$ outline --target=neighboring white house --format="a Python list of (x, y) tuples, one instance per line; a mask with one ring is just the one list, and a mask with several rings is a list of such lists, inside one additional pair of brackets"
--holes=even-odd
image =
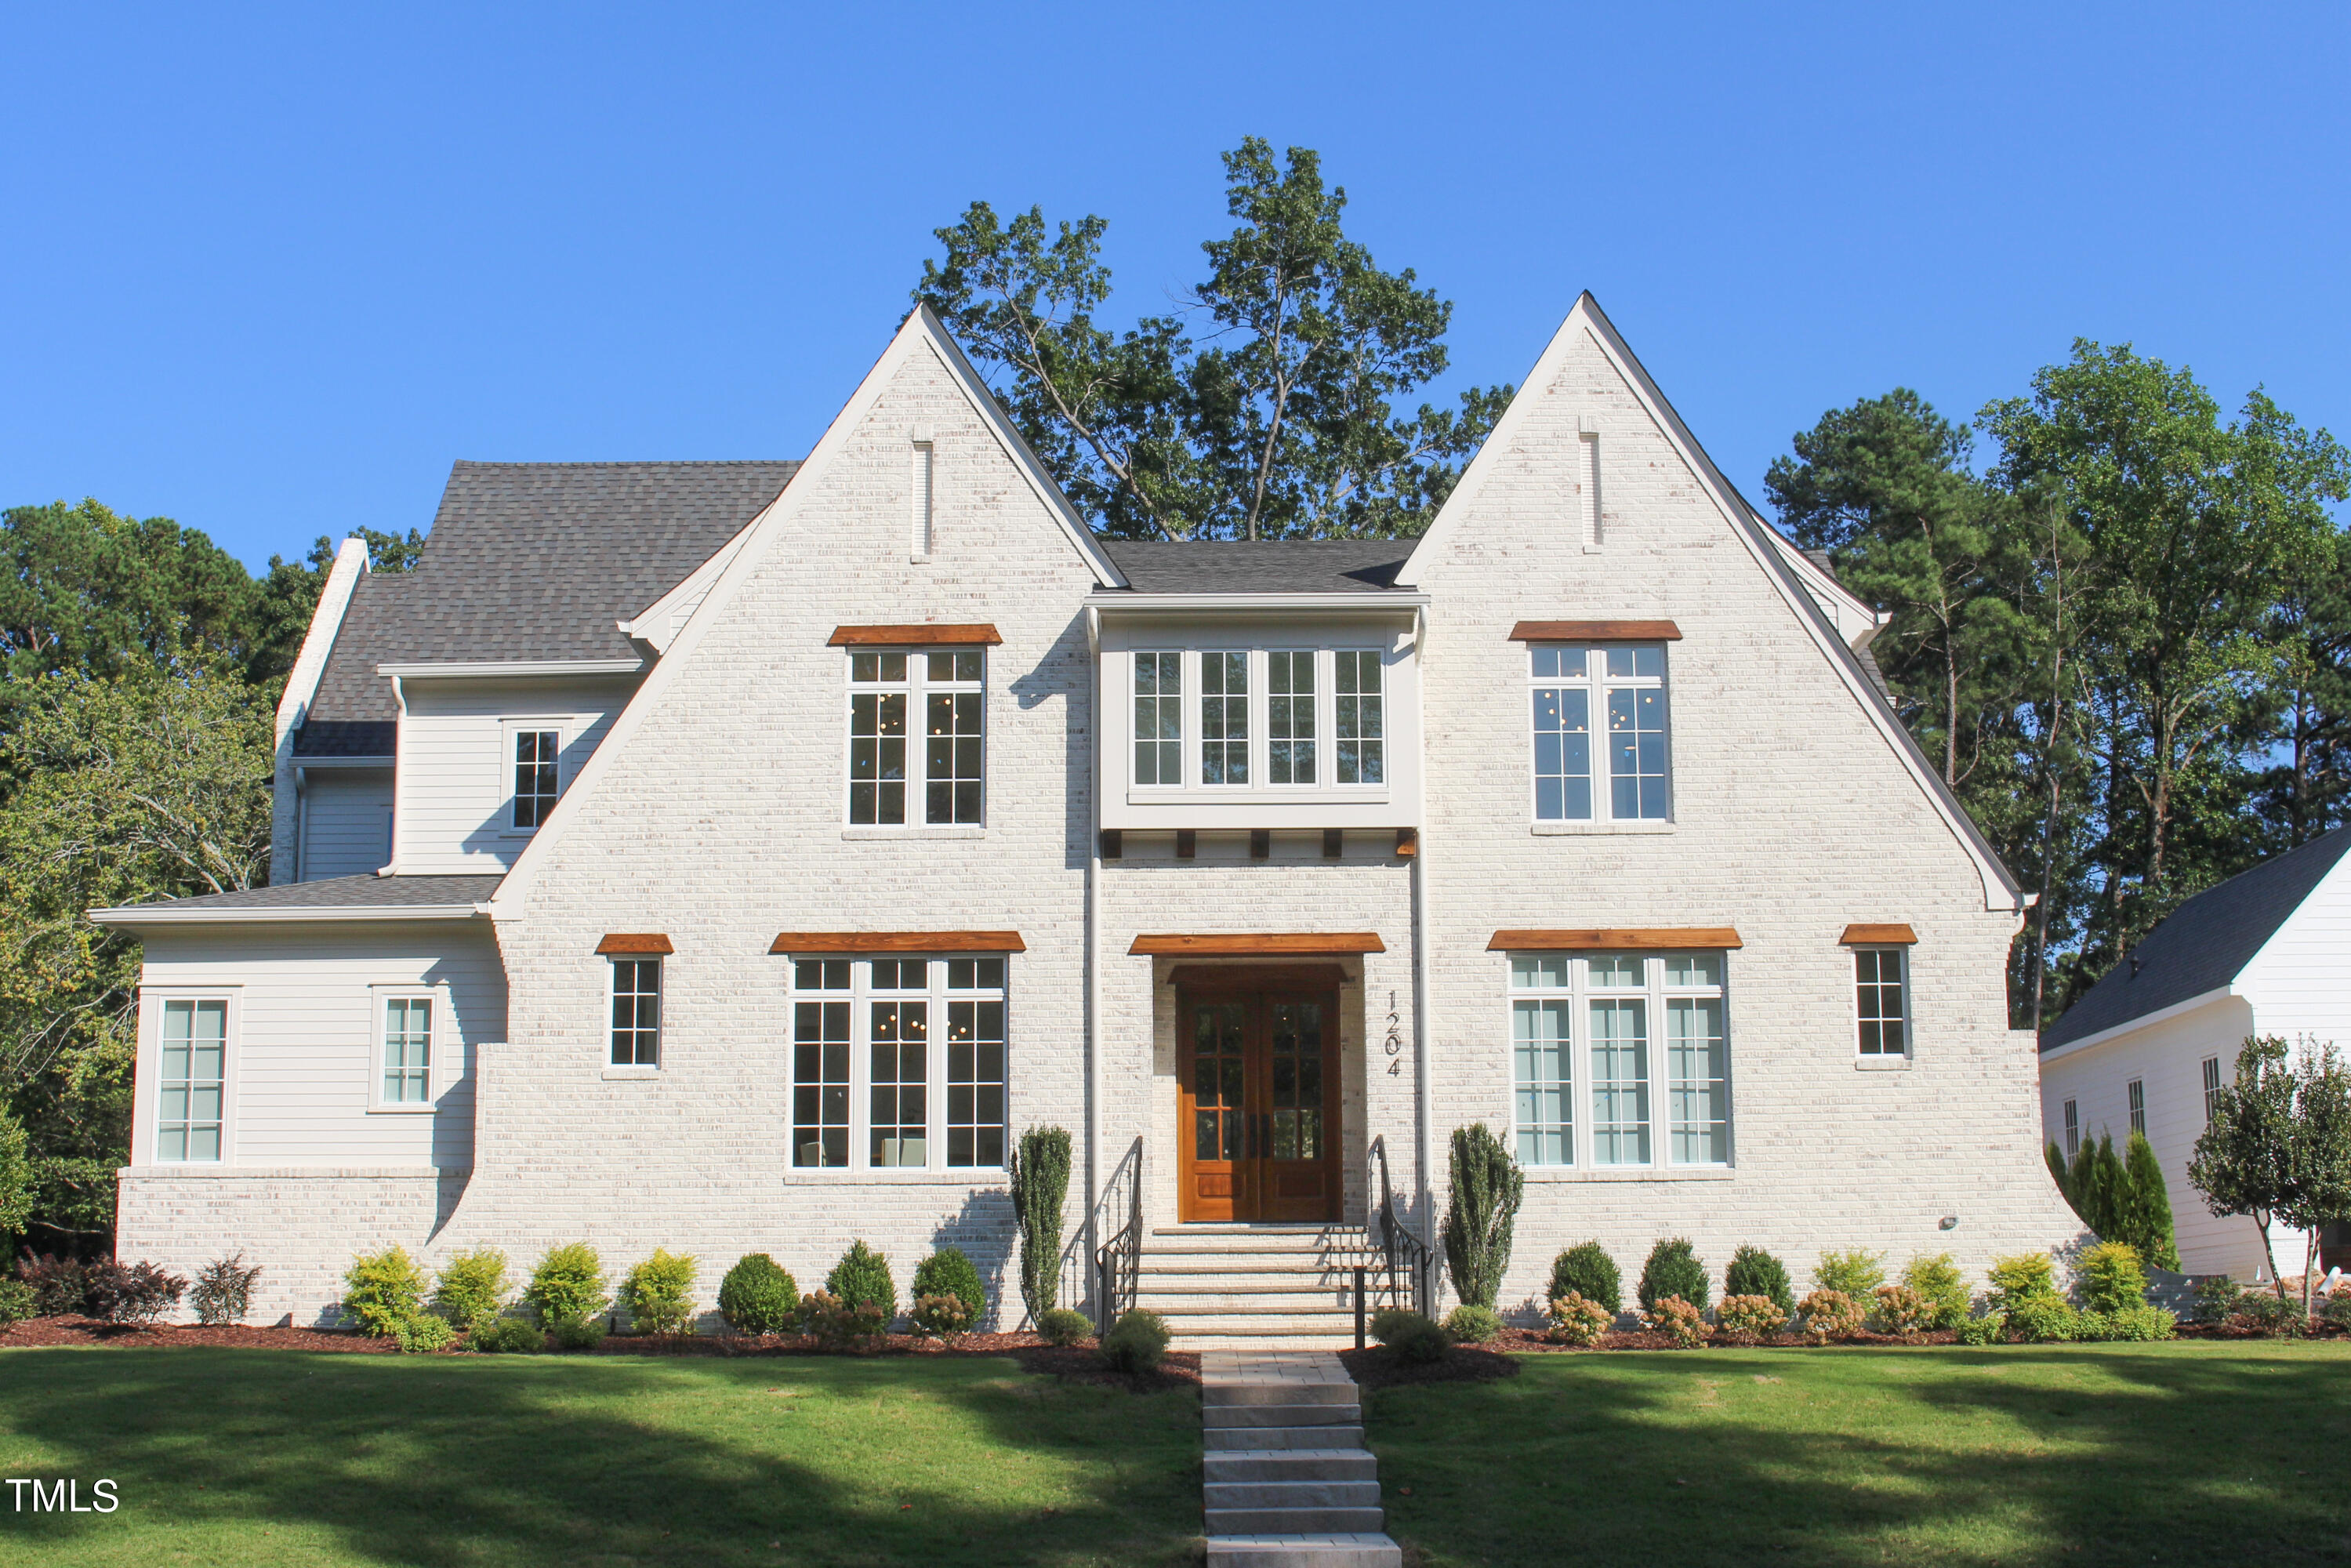
[[(458, 1248), (592, 1240), (617, 1271), (660, 1246), (702, 1256), (705, 1287), (742, 1251), (770, 1251), (810, 1288), (856, 1236), (908, 1268), (946, 1241), (971, 1252), (1018, 1320), (1004, 1152), (1026, 1127), (1056, 1123), (1076, 1134), (1074, 1291), (1092, 1293), (1091, 1249), (1140, 1216), (1143, 1293), (1190, 1334), (1266, 1333), (1335, 1304), (1330, 1280), (1384, 1209), (1428, 1236), (1454, 1129), (1482, 1120), (1516, 1149), (1529, 1176), (1503, 1306), (1534, 1308), (1557, 1250), (1598, 1237), (1631, 1276), (1658, 1237), (1687, 1234), (1717, 1269), (1751, 1242), (1806, 1273), (1825, 1248), (1955, 1254), (1966, 1267), (2079, 1233), (2039, 1156), (2032, 1039), (2007, 1027), (2002, 977), (2021, 894), (1876, 691), (1865, 649), (1881, 621), (1747, 507), (1587, 296), (1573, 310), (1425, 538), (1253, 544), (1112, 542), (1089, 533), (930, 313), (913, 314), (804, 464), (457, 465), (418, 570), (376, 577), (354, 548), (340, 557), (281, 711), (276, 885), (98, 915), (145, 941), (133, 1149), (120, 1181), (118, 1250), (185, 1270), (232, 1248), (264, 1264), (264, 1311), (329, 1313), (351, 1253), (400, 1241), (432, 1263)], [(1309, 1250), (1312, 1290), (1207, 1260), (1209, 1246)]]
[[(2216, 1218), (2186, 1176), (2192, 1148), (2209, 1124), (2210, 1096), (2233, 1078), (2238, 1051), (2249, 1035), (2278, 1036), (2298, 1046), (2351, 1042), (2351, 979), (2345, 967), (2351, 939), (2351, 829), (2343, 827), (2219, 884), (2183, 904), (2043, 1034), (2041, 1067), (2043, 1134), (2073, 1157), (2082, 1139), (2110, 1135), (2119, 1149), (2134, 1128), (2147, 1134), (2165, 1173), (2183, 1267), (2191, 1273), (2230, 1273), (2244, 1279), (2267, 1278), (2259, 1230), (2250, 1217)], [(2293, 1279), (2305, 1261), (2305, 1235), (2273, 1225), (2271, 1236), (2280, 1269)], [(2321, 1238), (2325, 1266), (2351, 1265), (2351, 1249), (2338, 1227)]]

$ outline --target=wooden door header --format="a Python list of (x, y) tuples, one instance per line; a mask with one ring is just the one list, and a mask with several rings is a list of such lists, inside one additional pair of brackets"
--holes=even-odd
[(1377, 933), (1290, 933), (1164, 935), (1136, 935), (1129, 949), (1129, 956), (1350, 956), (1387, 951)]
[(1167, 983), (1187, 990), (1208, 991), (1336, 990), (1352, 983), (1343, 968), (1336, 964), (1270, 964), (1254, 966), (1189, 964), (1174, 968)]

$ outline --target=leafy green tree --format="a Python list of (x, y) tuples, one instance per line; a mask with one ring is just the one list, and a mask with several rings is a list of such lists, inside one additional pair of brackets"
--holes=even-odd
[(2273, 829), (2273, 848), (2294, 848), (2351, 818), (2351, 537), (2330, 533), (2314, 559), (2281, 584), (2269, 627), (2284, 673), (2270, 695), (2247, 746), (2273, 759), (2261, 779), (2254, 816)]
[(1315, 152), (1292, 147), (1284, 165), (1260, 138), (1224, 155), (1228, 214), (1241, 222), (1228, 237), (1204, 245), (1210, 273), (1168, 313), (1145, 317), (1122, 333), (1097, 321), (1112, 286), (1099, 251), (1107, 223), (1097, 215), (1050, 225), (1035, 206), (1005, 224), (987, 203), (974, 203), (956, 224), (935, 231), (945, 256), (926, 261), (914, 299), (935, 309), (989, 376), (1000, 402), (1074, 503), (1113, 537), (1259, 538), (1417, 534), (1429, 519), (1510, 398), (1509, 387), (1471, 390), (1456, 407), (1397, 414), (1395, 402), (1445, 372), (1450, 307), (1405, 271), (1386, 273), (1343, 230), (1344, 188), (1325, 188)]
[(2213, 1093), (2209, 1124), (2193, 1147), (2187, 1174), (2216, 1217), (2247, 1215), (2259, 1228), (2268, 1267), (2282, 1299), (2284, 1291), (2271, 1240), (2271, 1225), (2296, 1205), (2300, 1151), (2296, 1118), (2297, 1077), (2283, 1038), (2249, 1036), (2240, 1050), (2232, 1080)]
[(2306, 1051), (2295, 1071), (2293, 1178), (2276, 1211), (2281, 1219), (2304, 1231), (2302, 1309), (2305, 1318), (2310, 1314), (2320, 1235), (2325, 1227), (2351, 1220), (2351, 1072), (2334, 1044)]
[(63, 502), (13, 507), (0, 514), (0, 657), (12, 682), (58, 671), (84, 671), (102, 676), (119, 674), (133, 660), (164, 658), (192, 636), (241, 657), (246, 651), (255, 582), (240, 563), (196, 530), (183, 529), (166, 517), (134, 518), (89, 499), (70, 507)]

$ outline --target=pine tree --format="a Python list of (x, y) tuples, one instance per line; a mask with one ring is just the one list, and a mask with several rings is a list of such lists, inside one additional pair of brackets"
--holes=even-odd
[(2044, 1153), (2049, 1170), (2058, 1188), (2071, 1204), (2074, 1200), (2070, 1175), (2060, 1145), (2053, 1139), (2047, 1144)]
[(2105, 1213), (2102, 1186), (2102, 1173), (2097, 1155), (2095, 1140), (2085, 1138), (2078, 1146), (2066, 1186), (2070, 1199), (2085, 1225), (2102, 1237), (2105, 1234)]
[(2127, 1140), (2125, 1177), (2130, 1188), (2130, 1233), (2122, 1238), (2136, 1249), (2148, 1266), (2178, 1271), (2180, 1268), (2168, 1186), (2158, 1159), (2146, 1135), (2134, 1130)]

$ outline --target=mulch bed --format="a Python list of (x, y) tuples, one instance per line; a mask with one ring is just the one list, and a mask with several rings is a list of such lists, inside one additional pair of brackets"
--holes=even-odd
[(1500, 1351), (1469, 1346), (1452, 1346), (1440, 1360), (1431, 1363), (1406, 1362), (1387, 1347), (1371, 1346), (1362, 1350), (1344, 1350), (1338, 1354), (1358, 1386), (1370, 1387), (1437, 1383), (1493, 1381), (1519, 1375), (1520, 1365)]
[[(1495, 1343), (1498, 1348), (1510, 1352), (1540, 1353), (1637, 1350), (1669, 1350), (1680, 1348), (1669, 1334), (1646, 1331), (1611, 1331), (1593, 1347), (1582, 1347), (1552, 1342), (1541, 1331), (1507, 1327)], [(1930, 1332), (1912, 1341), (1864, 1330), (1839, 1343), (1864, 1346), (1949, 1345), (1959, 1343), (1955, 1331)], [(1727, 1348), (1814, 1348), (1813, 1340), (1784, 1332), (1761, 1337), (1754, 1346), (1734, 1346), (1726, 1341), (1709, 1340), (1708, 1344)]]
[(0, 1328), (0, 1348), (68, 1345), (146, 1349), (162, 1347), (228, 1347), (362, 1354), (397, 1354), (397, 1345), (388, 1340), (371, 1338), (352, 1332), (249, 1325), (119, 1325), (73, 1314), (26, 1320)]

